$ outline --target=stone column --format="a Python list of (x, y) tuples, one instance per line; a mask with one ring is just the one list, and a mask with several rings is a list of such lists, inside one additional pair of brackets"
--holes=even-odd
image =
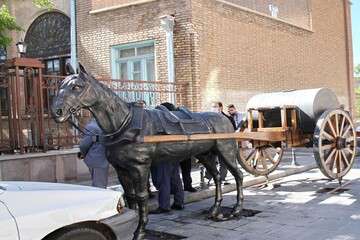
[[(174, 44), (173, 35), (175, 19), (174, 17), (169, 15), (167, 15), (160, 17), (160, 19), (162, 28), (166, 31), (166, 42), (167, 56), (168, 76), (168, 82), (170, 83), (174, 83), (175, 81), (175, 76), (174, 55)], [(176, 97), (175, 93), (169, 93), (169, 101), (175, 104), (176, 104)], [(169, 87), (172, 92), (175, 88), (172, 86)]]

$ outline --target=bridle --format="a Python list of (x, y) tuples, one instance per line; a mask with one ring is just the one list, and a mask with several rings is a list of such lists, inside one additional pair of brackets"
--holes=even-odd
[[(111, 145), (113, 144), (109, 141), (112, 140), (116, 136), (120, 135), (120, 133), (124, 132), (124, 131), (131, 121), (132, 116), (132, 112), (131, 109), (127, 115), (126, 115), (124, 120), (120, 126), (115, 132), (108, 134), (97, 134), (93, 132), (85, 127), (84, 126), (82, 127), (78, 124), (74, 122), (74, 118), (78, 120), (76, 113), (80, 111), (81, 107), (79, 106), (75, 107), (71, 106), (69, 106), (69, 111), (70, 115), (67, 120), (70, 124), (85, 136), (97, 137), (96, 138), (96, 142), (99, 142), (106, 143), (106, 145)], [(90, 88), (90, 84), (87, 84), (84, 90), (80, 93), (78, 97), (78, 100), (81, 104), (82, 100), (83, 96), (84, 96), (89, 92)], [(68, 105), (70, 104), (65, 103)]]
[(85, 136), (89, 136), (94, 137), (96, 138), (96, 142), (100, 142), (105, 144), (108, 146), (117, 143), (116, 139), (113, 138), (117, 136), (118, 136), (122, 133), (125, 132), (126, 128), (129, 124), (131, 121), (132, 116), (131, 111), (129, 111), (121, 125), (115, 132), (108, 134), (97, 134), (95, 133), (83, 126), (82, 127), (78, 124), (76, 124), (73, 120), (73, 118), (78, 119), (75, 114), (77, 111), (75, 113), (71, 113), (70, 117), (67, 120), (71, 125), (79, 131)]

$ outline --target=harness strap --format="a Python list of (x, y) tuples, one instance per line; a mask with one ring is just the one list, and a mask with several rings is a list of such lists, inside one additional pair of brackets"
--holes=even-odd
[[(142, 129), (142, 124), (144, 109), (135, 109), (131, 108), (131, 110), (125, 119), (120, 127), (114, 132), (110, 134), (97, 134), (89, 130), (85, 127), (82, 128), (78, 125), (70, 118), (68, 118), (68, 122), (83, 134), (86, 136), (94, 137), (95, 142), (100, 142), (106, 146), (110, 146), (122, 142), (141, 142), (143, 138), (140, 133)], [(134, 122), (133, 114), (134, 112), (137, 116), (134, 118), (138, 120)], [(130, 124), (130, 128), (128, 130), (127, 128)], [(76, 117), (73, 113), (72, 116)]]

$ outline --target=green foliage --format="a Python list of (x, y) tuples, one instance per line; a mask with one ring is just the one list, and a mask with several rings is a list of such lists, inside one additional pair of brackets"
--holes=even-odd
[(8, 31), (13, 31), (11, 30), (19, 31), (23, 29), (16, 23), (16, 21), (15, 17), (10, 14), (8, 7), (4, 4), (3, 4), (0, 9), (0, 47), (5, 47), (9, 45), (10, 45), (12, 38), (7, 35)]
[(48, 8), (46, 9), (51, 10), (54, 6), (54, 2), (53, 4), (52, 0), (33, 0), (34, 5), (38, 7), (39, 8)]
[(356, 76), (360, 77), (360, 65), (359, 63), (356, 67), (355, 65), (354, 72), (355, 76)]
[[(12, 16), (5, 2), (1, 7), (0, 10), (0, 47), (5, 48), (11, 44), (12, 40), (8, 33), (11, 31), (22, 31), (23, 29), (18, 25), (14, 16)], [(36, 7), (43, 8), (50, 10), (54, 7), (54, 4), (52, 0), (33, 0), (33, 3)]]

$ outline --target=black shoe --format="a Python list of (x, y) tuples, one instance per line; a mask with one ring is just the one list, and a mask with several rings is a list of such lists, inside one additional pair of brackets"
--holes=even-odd
[(231, 183), (227, 181), (225, 181), (224, 180), (223, 185), (230, 185)]
[(196, 189), (191, 186), (189, 187), (184, 188), (184, 191), (193, 192), (197, 192), (197, 189)]
[(159, 214), (171, 212), (169, 211), (171, 210), (167, 209), (158, 208), (155, 210), (149, 211), (149, 214)]
[(149, 199), (151, 199), (155, 198), (155, 194), (151, 192), (149, 192)]
[(184, 205), (174, 204), (171, 206), (171, 209), (178, 210), (183, 210), (184, 209)]

